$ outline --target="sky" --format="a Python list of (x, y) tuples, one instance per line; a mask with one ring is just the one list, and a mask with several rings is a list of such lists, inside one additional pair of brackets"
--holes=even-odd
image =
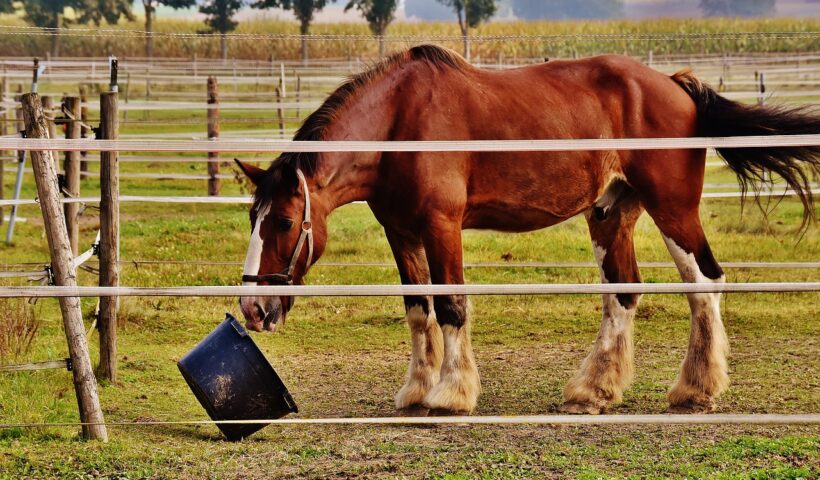
[[(679, 17), (698, 17), (702, 14), (698, 6), (699, 0), (625, 0), (625, 18)], [(413, 12), (422, 12), (425, 18), (441, 20), (455, 20), (454, 14), (435, 0), (402, 0), (397, 13), (397, 20), (414, 21), (423, 21)], [(777, 0), (776, 16), (806, 17), (804, 16), (820, 17), (820, 0)], [(315, 21), (319, 23), (334, 22), (362, 22), (360, 14), (355, 10), (345, 13), (343, 10), (347, 0), (338, 0), (337, 4), (332, 4), (318, 14)], [(246, 9), (238, 15), (240, 20), (251, 18), (268, 18), (294, 20), (292, 13), (278, 9), (273, 9), (262, 12)], [(189, 17), (197, 14), (193, 11), (177, 11), (160, 7), (159, 15), (170, 17)], [(513, 19), (509, 9), (504, 6), (513, 0), (500, 0), (501, 6), (497, 20)], [(137, 0), (135, 4), (135, 11), (139, 13), (143, 12), (141, 1)]]

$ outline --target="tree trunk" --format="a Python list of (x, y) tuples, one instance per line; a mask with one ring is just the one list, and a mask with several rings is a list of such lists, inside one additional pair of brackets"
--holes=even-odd
[(148, 3), (144, 3), (145, 11), (145, 23), (146, 41), (145, 52), (148, 59), (153, 59), (153, 13), (154, 9), (150, 2), (146, 2)]
[(306, 37), (308, 34), (310, 25), (308, 21), (302, 20), (300, 25), (301, 41), (301, 56), (303, 65), (306, 65), (308, 61), (308, 41)]
[(466, 3), (465, 5), (464, 16), (462, 19), (462, 13), (460, 10), (458, 13), (458, 20), (460, 29), (462, 34), (463, 42), (463, 56), (469, 63), (470, 59), (470, 50), (469, 27), (466, 9)]
[(221, 55), (223, 62), (228, 60), (228, 48), (227, 37), (225, 32), (222, 32), (221, 35), (220, 40), (221, 44)]
[(471, 46), (469, 34), (469, 30), (466, 30), (463, 36), (463, 48), (464, 52), (463, 55), (465, 59), (469, 62), (471, 61)]
[(52, 31), (51, 38), (51, 57), (55, 58), (59, 56), (59, 32), (57, 29), (61, 26), (62, 22), (62, 14), (57, 14), (54, 20), (53, 27), (56, 29)]

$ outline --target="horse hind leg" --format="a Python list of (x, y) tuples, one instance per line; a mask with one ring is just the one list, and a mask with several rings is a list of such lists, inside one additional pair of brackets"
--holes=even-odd
[[(564, 403), (559, 410), (568, 413), (600, 414), (610, 405), (621, 401), (623, 391), (631, 382), (633, 374), (633, 322), (640, 295), (628, 294), (603, 294), (602, 322), (595, 344), (578, 371), (564, 389)], [(634, 251), (633, 238), (634, 226), (642, 212), (642, 207), (631, 190), (618, 180), (607, 192), (591, 211), (586, 214), (596, 259), (600, 268), (602, 283), (636, 283), (641, 281)]]
[[(701, 191), (697, 182), (703, 182), (703, 167), (705, 152), (684, 151), (678, 154), (671, 153), (667, 154), (670, 164), (686, 171), (664, 176), (668, 181), (663, 188), (652, 188), (651, 178), (632, 179), (645, 187), (637, 190), (643, 193), (641, 200), (658, 227), (683, 281), (689, 283), (725, 283), (723, 271), (712, 254), (700, 221), (699, 206)], [(727, 358), (729, 348), (726, 334), (720, 315), (720, 293), (689, 293), (687, 297), (691, 312), (689, 345), (679, 375), (668, 394), (670, 405), (669, 411), (676, 413), (700, 413), (712, 411), (715, 407), (715, 400), (729, 385)]]
[[(728, 339), (721, 318), (719, 293), (689, 293), (687, 297), (691, 312), (689, 345), (678, 377), (668, 394), (671, 413), (704, 413), (715, 410), (715, 400), (729, 385), (727, 357), (729, 350)], [(725, 276), (712, 254), (697, 216), (693, 216), (686, 222), (688, 233), (683, 234), (675, 229), (662, 230), (665, 243), (675, 262), (683, 281), (689, 283), (725, 283)]]

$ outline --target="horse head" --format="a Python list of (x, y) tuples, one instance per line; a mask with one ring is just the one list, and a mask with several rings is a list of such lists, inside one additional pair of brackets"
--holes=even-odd
[[(243, 285), (300, 285), (310, 267), (322, 254), (326, 240), (325, 215), (321, 213), (316, 202), (311, 203), (311, 191), (307, 179), (300, 169), (285, 161), (281, 157), (266, 170), (237, 161), (241, 169), (256, 187), (253, 206), (250, 210), (251, 237), (243, 271)], [(246, 320), (246, 328), (255, 331), (274, 331), (279, 323), (283, 323), (294, 302), (293, 297), (287, 296), (275, 297), (248, 296), (240, 298), (240, 308)]]

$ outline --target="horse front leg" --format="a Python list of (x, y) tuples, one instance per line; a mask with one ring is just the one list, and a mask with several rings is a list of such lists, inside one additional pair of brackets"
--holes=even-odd
[[(428, 413), (427, 408), (423, 406), (423, 400), (434, 385), (438, 383), (443, 354), (442, 333), (436, 318), (432, 298), (423, 296), (406, 296), (404, 299), (406, 311), (406, 322), (410, 330), (412, 347), (410, 360), (405, 383), (395, 397), (395, 405), (401, 415), (414, 416), (422, 416)], [(421, 240), (410, 235), (403, 235), (386, 227), (385, 231), (396, 261), (402, 284), (429, 284), (430, 277), (427, 261)]]
[[(434, 304), (437, 320), (441, 327), (444, 341), (444, 358), (442, 363), (440, 380), (430, 391), (425, 398), (423, 404), (434, 414), (454, 414), (458, 415), (471, 414), (475, 409), (480, 391), (480, 380), (472, 349), (470, 335), (470, 322), (466, 296), (459, 295), (434, 296)], [(425, 248), (433, 284), (464, 284), (463, 271), (461, 235), (461, 222), (451, 221), (431, 222), (427, 232), (423, 235)]]

